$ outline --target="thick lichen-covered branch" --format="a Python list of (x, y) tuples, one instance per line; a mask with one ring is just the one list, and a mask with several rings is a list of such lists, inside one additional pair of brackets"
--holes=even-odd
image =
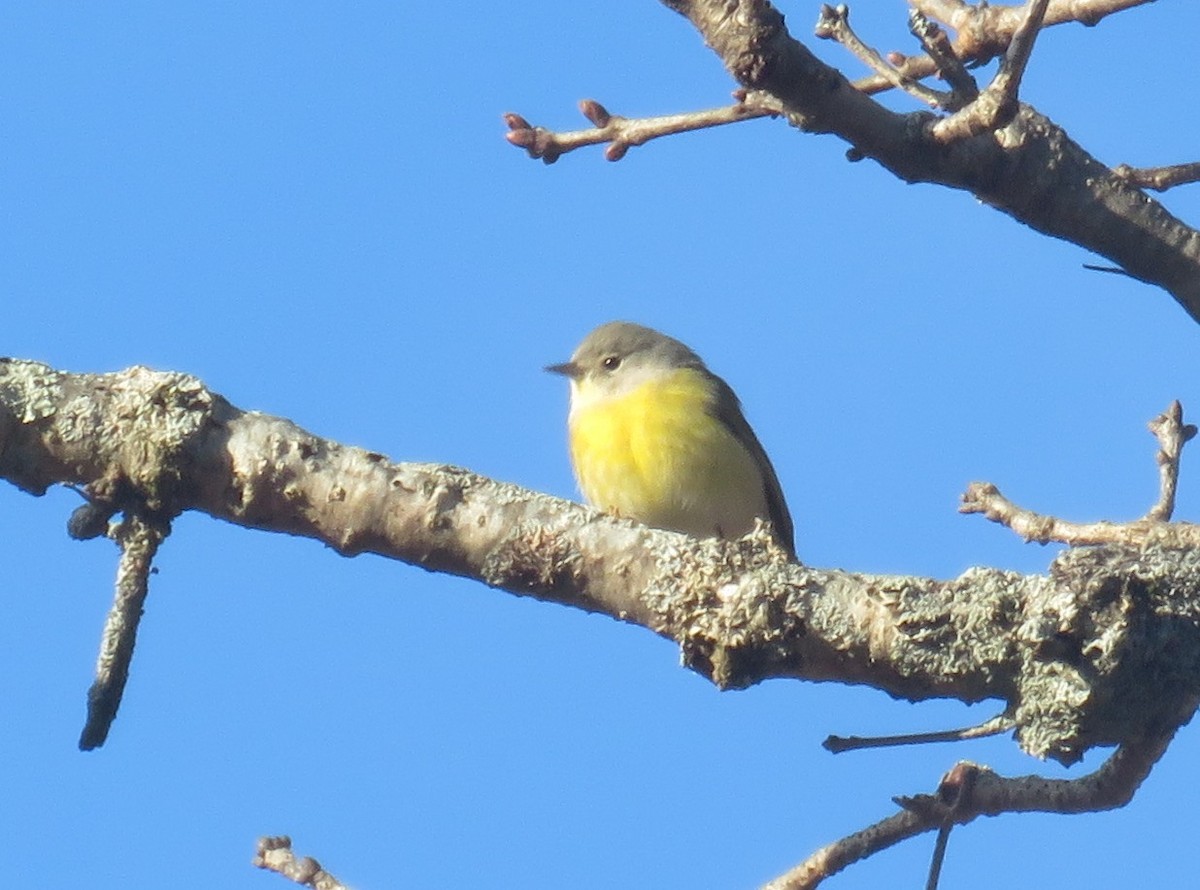
[[(1091, 746), (1119, 744), (1161, 722), (1200, 687), (1200, 606), (1190, 593), (1200, 589), (1200, 549), (1171, 547), (1178, 524), (1140, 520), (1108, 549), (1067, 551), (1044, 576), (977, 568), (949, 580), (830, 571), (788, 563), (763, 530), (740, 541), (699, 540), (642, 526), (453, 467), (391, 462), (382, 455), (324, 440), (281, 418), (239, 410), (191, 377), (136, 368), (109, 375), (70, 375), (33, 362), (0, 362), (0, 475), (36, 495), (55, 483), (84, 486), (100, 513), (120, 510), (199, 511), (240, 525), (314, 538), (347, 555), (370, 552), (466, 577), (515, 593), (607, 614), (677, 641), (686, 664), (722, 688), (744, 687), (775, 676), (865, 684), (906, 699), (1000, 700), (1025, 751), (1071, 763)], [(1138, 693), (1149, 682), (1163, 693), (1152, 701)]]
[[(864, 684), (907, 699), (999, 700), (1003, 714), (990, 728), (1011, 729), (1025, 752), (1071, 764), (1094, 746), (1119, 746), (1102, 770), (1077, 780), (1003, 779), (981, 770), (950, 807), (913, 797), (902, 812), (819, 852), (772, 886), (808, 887), (860, 857), (915, 834), (967, 821), (980, 814), (1028, 810), (1073, 812), (1119, 805), (1128, 800), (1200, 698), (1200, 551), (1183, 525), (1150, 518), (1106, 526), (1106, 547), (1068, 549), (1043, 576), (974, 568), (951, 580), (824, 570), (788, 562), (764, 526), (740, 541), (701, 540), (645, 527), (453, 467), (403, 463), (315, 436), (282, 418), (240, 410), (190, 376), (134, 368), (114, 374), (76, 375), (24, 361), (0, 360), (0, 476), (36, 495), (57, 483), (80, 487), (90, 502), (70, 520), (71, 532), (85, 539), (117, 513), (124, 513), (125, 592), (137, 613), (145, 596), (145, 568), (169, 524), (142, 520), (194, 510), (244, 526), (314, 538), (347, 555), (370, 552), (474, 579), (507, 591), (609, 615), (677, 641), (686, 664), (722, 688), (739, 688), (773, 676)], [(1154, 421), (1161, 472), (1158, 512), (1166, 515), (1180, 448), (1191, 434), (1177, 409)], [(983, 510), (1022, 533), (1022, 513), (1010, 513), (996, 492)], [(133, 635), (117, 628), (112, 639), (125, 640), (132, 649)], [(115, 624), (129, 625), (128, 609)]]

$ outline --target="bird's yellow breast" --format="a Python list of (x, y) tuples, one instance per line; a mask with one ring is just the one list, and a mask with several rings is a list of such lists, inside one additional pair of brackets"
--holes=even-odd
[(570, 447), (579, 485), (587, 500), (602, 509), (656, 526), (702, 536), (736, 536), (749, 532), (756, 517), (767, 517), (763, 480), (751, 454), (713, 411), (718, 394), (713, 381), (697, 370), (684, 368), (651, 378), (626, 393), (603, 397), (582, 380), (574, 394), (570, 420)]

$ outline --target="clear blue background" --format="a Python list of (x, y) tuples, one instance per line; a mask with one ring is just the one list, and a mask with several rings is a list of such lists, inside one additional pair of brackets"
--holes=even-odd
[[(800, 556), (817, 566), (950, 577), (977, 563), (1039, 573), (1054, 555), (955, 507), (967, 481), (989, 479), (1022, 504), (1079, 520), (1138, 517), (1155, 499), (1154, 444), (1143, 424), (1176, 397), (1200, 413), (1200, 330), (1162, 291), (1080, 268), (1095, 257), (1030, 231), (959, 192), (901, 183), (871, 163), (847, 164), (842, 143), (765, 120), (653, 143), (610, 165), (595, 148), (546, 167), (503, 142), (503, 111), (563, 130), (584, 124), (574, 102), (592, 96), (617, 113), (641, 116), (724, 104), (733, 84), (687, 22), (652, 2), (588, 3), (9, 3), (0, 20), (0, 351), (75, 371), (110, 371), (137, 364), (194, 373), (239, 406), (289, 417), (315, 433), (408, 460), (448, 462), (568, 498), (575, 495), (564, 446), (565, 386), (539, 369), (568, 355), (588, 328), (615, 317), (650, 323), (688, 342), (734, 385), (775, 463), (797, 520)], [(1028, 759), (1008, 740), (830, 756), (818, 746), (827, 733), (888, 733), (959, 725), (991, 716), (992, 705), (906, 704), (869, 689), (779, 681), (725, 695), (678, 666), (676, 648), (645, 631), (369, 556), (345, 560), (314, 542), (243, 530), (197, 514), (181, 517), (161, 554), (124, 706), (106, 747), (86, 755), (75, 749), (117, 553), (108, 541), (70, 542), (63, 526), (79, 497), (60, 489), (39, 500), (0, 486), (0, 557), (6, 613), (0, 628), (0, 830), (5, 871), (23, 887), (287, 887), (249, 864), (257, 836), (282, 832), (354, 887), (752, 887), (826, 843), (894, 811), (891, 795), (927, 791), (959, 757), (1008, 771), (1077, 776), (1101, 763), (1102, 751), (1071, 772)], [(1062, 26), (1042, 35), (1022, 93), (1104, 161), (1154, 164), (1197, 159), (1200, 131), (1193, 110), (1198, 5), (1164, 1), (1114, 17), (1095, 29)], [(1179, 885), (1191, 879), (1198, 736), (1187, 728), (1127, 809), (1088, 817), (1019, 816), (982, 820), (954, 833), (943, 887)], [(924, 836), (855, 867), (830, 887), (922, 886), (933, 838)], [(881, 49), (912, 50), (902, 1), (855, 5), (854, 24)], [(839, 47), (807, 39), (816, 5), (787, 3), (790, 28), (835, 64), (862, 71)], [(1182, 476), (1180, 518), (1200, 511), (1200, 455), (1193, 453)], [(1200, 221), (1199, 186), (1164, 197), (1182, 218)]]

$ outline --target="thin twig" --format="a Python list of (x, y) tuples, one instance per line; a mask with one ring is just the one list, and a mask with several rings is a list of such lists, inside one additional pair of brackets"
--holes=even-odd
[(121, 550), (116, 578), (114, 600), (105, 622), (96, 668), (96, 677), (87, 695), (87, 717), (79, 742), (80, 750), (92, 750), (104, 744), (119, 707), (128, 678), (139, 624), (148, 590), (148, 582), (154, 555), (169, 530), (169, 522), (159, 519), (151, 519), (131, 511), (115, 528), (112, 533)]
[[(1039, 776), (1001, 777), (986, 767), (962, 762), (944, 776), (936, 793), (895, 799), (903, 810), (820, 849), (797, 866), (764, 885), (763, 890), (810, 890), (846, 867), (913, 836), (942, 828), (948, 819), (954, 824), (966, 824), (981, 815), (998, 815), (1008, 812), (1080, 813), (1118, 808), (1128, 802), (1167, 748), (1176, 730), (1170, 729), (1134, 743), (1123, 744), (1094, 772), (1076, 779), (1052, 779)], [(957, 800), (946, 793), (948, 783), (968, 780), (972, 783), (969, 794), (960, 794)], [(1192, 700), (1180, 715), (1184, 722), (1196, 705)]]
[(1175, 399), (1164, 412), (1149, 422), (1148, 427), (1159, 443), (1159, 449), (1156, 455), (1160, 476), (1160, 494), (1157, 502), (1146, 514), (1146, 520), (1168, 522), (1174, 511), (1181, 451), (1184, 444), (1196, 435), (1198, 429), (1195, 425), (1183, 423), (1181, 403)]
[[(971, 39), (989, 41), (1013, 32), (1026, 15), (1027, 3), (996, 4), (970, 3), (960, 0), (909, 0), (910, 4), (929, 16), (938, 19), (960, 32), (971, 32)], [(1051, 0), (1045, 15), (1045, 25), (1049, 26), (1073, 22), (1094, 26), (1110, 15), (1155, 1), (1153, 0)]]
[(761, 890), (811, 890), (828, 878), (847, 867), (897, 843), (930, 830), (934, 827), (924, 816), (911, 810), (902, 810), (862, 830), (849, 835), (816, 851), (798, 865), (764, 885)]
[(951, 832), (959, 815), (968, 807), (980, 769), (974, 764), (960, 761), (943, 778), (938, 787), (938, 797), (946, 803), (947, 810), (938, 831), (927, 879), (926, 890), (937, 890)]
[[(910, 0), (915, 9), (927, 17), (940, 20), (958, 33), (952, 45), (955, 56), (965, 63), (976, 65), (983, 64), (1004, 52), (1021, 18), (1022, 7), (1013, 5), (971, 5), (959, 0)], [(1052, 0), (1046, 12), (1043, 27), (1075, 22), (1091, 26), (1112, 14), (1149, 3), (1154, 0)], [(899, 68), (901, 74), (908, 79), (917, 80), (939, 73), (939, 64), (928, 55), (909, 56)], [(876, 74), (853, 82), (856, 88), (867, 94), (876, 94), (893, 88), (894, 84), (886, 78)]]
[(993, 81), (993, 86), (1015, 102), (1018, 96), (1019, 86), (1024, 74), (1043, 23), (1049, 0), (1029, 0), (1027, 13), (1021, 24), (1014, 33), (1004, 59), (996, 76)]
[(1148, 423), (1160, 446), (1156, 454), (1160, 477), (1158, 500), (1143, 519), (1126, 523), (1103, 521), (1091, 523), (1075, 523), (1020, 508), (1001, 494), (994, 484), (986, 482), (971, 483), (961, 497), (959, 511), (963, 513), (980, 513), (990, 520), (1004, 525), (1028, 541), (1044, 544), (1053, 542), (1076, 546), (1116, 543), (1137, 546), (1153, 541), (1175, 548), (1200, 546), (1200, 526), (1184, 522), (1168, 523), (1173, 512), (1182, 446), (1196, 435), (1196, 426), (1182, 423), (1182, 406), (1175, 400), (1164, 413)]
[(1200, 547), (1200, 525), (1182, 522), (1166, 523), (1144, 519), (1127, 523), (1104, 521), (1089, 523), (1075, 523), (1021, 508), (1003, 496), (994, 484), (986, 482), (971, 482), (961, 497), (959, 512), (983, 514), (987, 519), (1007, 527), (1027, 541), (1041, 544), (1060, 543), (1072, 546), (1115, 544), (1142, 546), (1154, 542), (1170, 548), (1185, 549)]
[(926, 886), (926, 890), (937, 890), (950, 834), (954, 826), (953, 821), (946, 821), (939, 827), (931, 860)]
[(909, 16), (909, 30), (920, 42), (942, 78), (952, 87), (953, 103), (945, 106), (950, 110), (956, 110), (978, 97), (979, 90), (977, 83), (958, 56), (945, 31), (918, 10), (914, 9)]
[(1050, 0), (1029, 0), (1024, 19), (1014, 32), (1003, 60), (993, 80), (972, 102), (953, 114), (931, 124), (929, 132), (933, 139), (942, 143), (948, 143), (998, 129), (1010, 122), (1019, 108), (1018, 94), (1020, 85)]
[(1120, 524), (1104, 521), (1083, 524), (1070, 522), (1021, 508), (1003, 496), (994, 484), (987, 482), (972, 482), (961, 497), (959, 513), (981, 513), (989, 520), (1004, 525), (1027, 541), (1041, 544), (1062, 543), (1074, 546), (1117, 542), (1123, 529)]
[(1132, 278), (1133, 276), (1125, 270), (1117, 267), (1084, 263), (1081, 268), (1093, 271), (1109, 274), (1114, 274)]
[(829, 735), (821, 745), (827, 750), (835, 754), (851, 750), (933, 743), (962, 741), (993, 736), (1006, 732), (1014, 728), (1015, 723), (1009, 714), (1000, 714), (978, 725), (954, 730), (901, 735), (866, 737), (851, 736), (845, 737)]
[(257, 843), (256, 854), (251, 863), (257, 867), (274, 872), (298, 884), (318, 890), (348, 890), (348, 888), (335, 877), (324, 870), (316, 860), (310, 857), (296, 858), (291, 847), (291, 838), (287, 836), (261, 837)]
[(820, 9), (819, 17), (814, 33), (818, 38), (835, 40), (880, 76), (886, 78), (892, 86), (901, 89), (934, 108), (946, 108), (953, 100), (953, 94), (932, 89), (902, 74), (901, 70), (887, 61), (874, 49), (864, 43), (849, 25), (849, 10), (845, 5), (831, 6), (824, 3)]
[(505, 136), (511, 144), (525, 149), (531, 158), (540, 159), (547, 164), (555, 163), (562, 155), (588, 145), (608, 144), (604, 157), (610, 161), (620, 160), (632, 146), (641, 145), (655, 138), (780, 114), (778, 102), (763, 93), (740, 91), (734, 95), (739, 100), (733, 105), (693, 112), (644, 118), (628, 118), (611, 114), (599, 103), (593, 100), (583, 100), (578, 104), (581, 111), (595, 126), (589, 129), (560, 133), (532, 125), (523, 117), (514, 113), (505, 114), (504, 119), (510, 131)]
[(1200, 161), (1176, 165), (1144, 168), (1135, 168), (1127, 164), (1120, 164), (1111, 171), (1117, 178), (1142, 188), (1147, 188), (1162, 192), (1174, 187), (1200, 181)]

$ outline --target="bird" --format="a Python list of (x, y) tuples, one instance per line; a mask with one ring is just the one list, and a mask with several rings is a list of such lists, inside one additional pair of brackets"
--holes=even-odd
[(694, 537), (734, 539), (751, 532), (757, 519), (768, 521), (775, 540), (791, 561), (796, 559), (792, 520), (776, 473), (762, 445), (745, 418), (738, 397), (723, 379), (711, 372), (699, 356), (682, 342), (651, 328), (626, 321), (613, 321), (596, 327), (582, 340), (569, 361), (547, 366), (544, 370), (567, 377), (570, 383), (569, 448), (577, 483), (586, 500), (601, 510), (659, 528), (683, 532)]

